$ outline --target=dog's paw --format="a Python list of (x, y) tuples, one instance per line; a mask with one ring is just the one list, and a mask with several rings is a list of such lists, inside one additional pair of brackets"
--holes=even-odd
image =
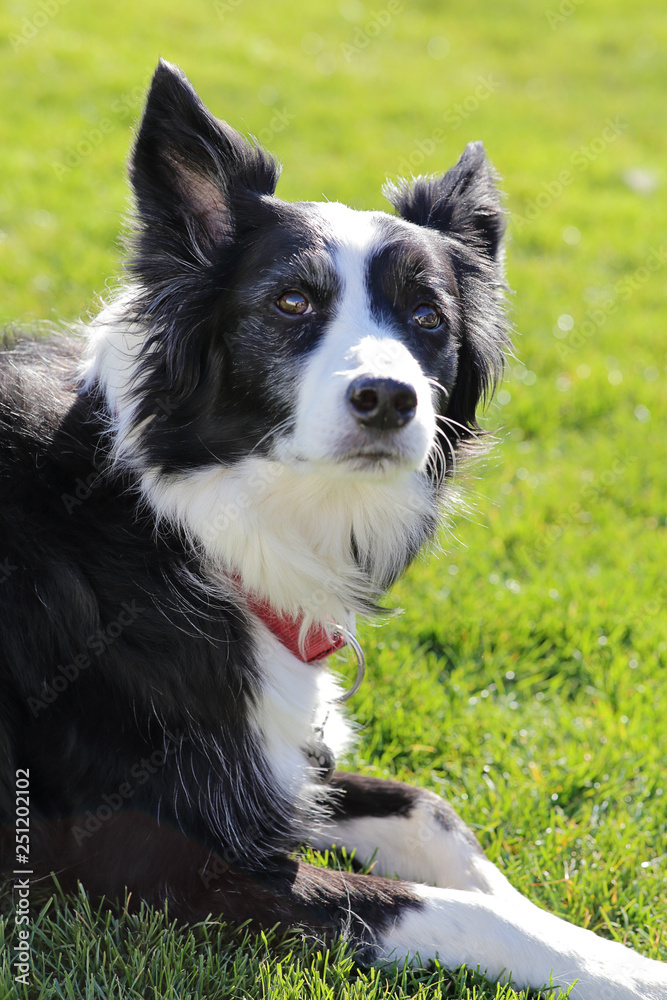
[(667, 964), (647, 959), (618, 944), (619, 952), (614, 956), (615, 961), (596, 963), (594, 968), (587, 967), (578, 978), (569, 995), (569, 1000), (667, 1000)]

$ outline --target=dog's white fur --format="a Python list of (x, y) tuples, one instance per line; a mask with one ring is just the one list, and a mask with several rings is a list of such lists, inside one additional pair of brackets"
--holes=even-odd
[(426, 904), (423, 910), (409, 914), (399, 921), (383, 942), (385, 956), (394, 960), (418, 954), (422, 961), (438, 956), (443, 965), (450, 968), (464, 963), (485, 972), (490, 978), (509, 981), (523, 988), (538, 984), (567, 986), (574, 984), (568, 995), (571, 1000), (664, 1000), (667, 996), (667, 975), (664, 964), (646, 959), (620, 944), (601, 938), (589, 931), (571, 924), (539, 908), (516, 892), (484, 894), (477, 892), (444, 889), (415, 885), (415, 890)]

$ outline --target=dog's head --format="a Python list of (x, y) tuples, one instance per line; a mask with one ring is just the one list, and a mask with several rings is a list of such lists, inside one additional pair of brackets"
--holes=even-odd
[(272, 157), (210, 114), (179, 70), (162, 61), (155, 74), (130, 163), (138, 223), (130, 267), (141, 293), (135, 304), (136, 319), (150, 331), (134, 386), (134, 424), (141, 427), (140, 445), (151, 463), (172, 471), (234, 461), (250, 453), (267, 455), (299, 468), (333, 472), (337, 476), (387, 476), (397, 471), (420, 470), (437, 479), (452, 465), (457, 447), (477, 432), (475, 412), (481, 397), (489, 392), (500, 369), (505, 338), (501, 244), (504, 222), (493, 177), (480, 142), (468, 145), (456, 166), (443, 176), (388, 186), (385, 192), (399, 215), (355, 211), (336, 203), (286, 203), (273, 196), (280, 170)]
[[(457, 165), (443, 176), (390, 185), (385, 192), (399, 214), (354, 211), (337, 203), (284, 202), (273, 196), (280, 170), (271, 156), (209, 113), (179, 70), (161, 62), (155, 74), (129, 165), (136, 203), (127, 288), (94, 322), (88, 384), (102, 384), (116, 431), (116, 453), (139, 472), (144, 492), (159, 515), (182, 525), (214, 564), (242, 578), (248, 589), (269, 598), (277, 608), (304, 609), (313, 617), (365, 605), (394, 579), (436, 527), (442, 481), (455, 464), (456, 451), (477, 435), (476, 408), (499, 374), (506, 339), (501, 246), (504, 221), (492, 173), (480, 143), (468, 145)], [(314, 610), (310, 595), (325, 581), (326, 595)]]

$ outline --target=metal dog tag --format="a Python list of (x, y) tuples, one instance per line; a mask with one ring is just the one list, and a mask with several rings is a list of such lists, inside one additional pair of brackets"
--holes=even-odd
[(336, 766), (335, 758), (332, 751), (323, 740), (323, 730), (319, 727), (313, 730), (313, 738), (304, 749), (309, 764), (317, 773), (317, 781), (324, 784), (330, 782)]

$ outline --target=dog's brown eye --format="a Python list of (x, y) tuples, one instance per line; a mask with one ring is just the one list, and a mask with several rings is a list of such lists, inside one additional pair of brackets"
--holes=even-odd
[(443, 317), (440, 311), (434, 306), (428, 303), (421, 303), (414, 311), (413, 316), (414, 320), (420, 327), (430, 330), (436, 329), (443, 323)]
[(278, 309), (282, 312), (289, 315), (304, 315), (312, 311), (312, 306), (303, 294), (295, 290), (288, 290), (277, 300), (276, 304)]

